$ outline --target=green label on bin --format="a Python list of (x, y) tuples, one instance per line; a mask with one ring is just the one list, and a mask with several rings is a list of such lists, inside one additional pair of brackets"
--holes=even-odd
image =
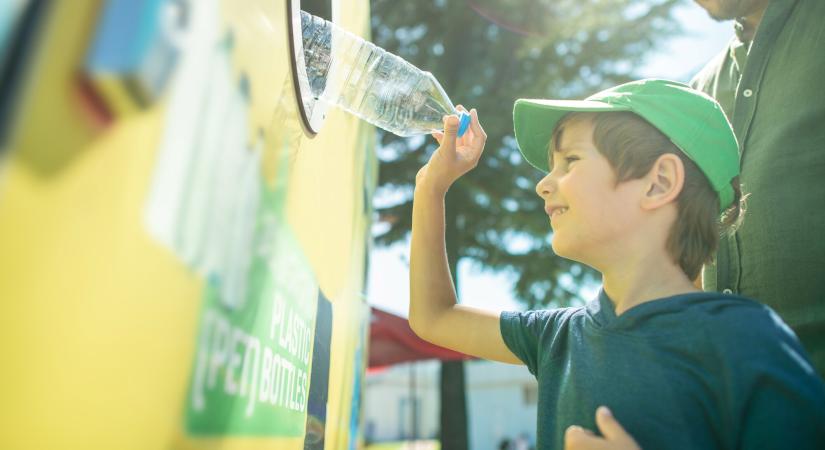
[(304, 435), (309, 385), (309, 378), (318, 294), (317, 283), (298, 243), (287, 225), (281, 221), (279, 198), (267, 198), (267, 188), (261, 187), (264, 196), (256, 225), (255, 251), (251, 258), (246, 293), (241, 301), (226, 301), (224, 280), (209, 278), (201, 319), (195, 360), (187, 403), (186, 426), (191, 435), (234, 435), (299, 437)]

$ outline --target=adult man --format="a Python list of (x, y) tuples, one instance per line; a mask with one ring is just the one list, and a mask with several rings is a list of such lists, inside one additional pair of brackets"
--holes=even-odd
[(735, 19), (735, 36), (726, 48), (695, 76), (690, 84), (717, 99), (729, 117), (740, 144), (741, 180), (745, 191), (750, 193), (745, 221), (736, 234), (720, 243), (716, 265), (706, 267), (703, 275), (705, 289), (739, 294), (760, 300), (774, 309), (795, 330), (820, 376), (825, 375), (825, 242), (825, 142), (825, 90), (821, 85), (825, 69), (825, 2), (818, 0), (695, 0), (717, 20)]

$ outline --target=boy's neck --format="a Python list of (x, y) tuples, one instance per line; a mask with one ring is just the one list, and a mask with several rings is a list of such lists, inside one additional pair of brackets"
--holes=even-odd
[(677, 264), (673, 263), (667, 255), (657, 254), (646, 255), (637, 253), (635, 261), (626, 261), (615, 268), (602, 271), (603, 275), (603, 283), (605, 292), (614, 303), (616, 316), (620, 315), (634, 306), (650, 301), (670, 296), (699, 291)]

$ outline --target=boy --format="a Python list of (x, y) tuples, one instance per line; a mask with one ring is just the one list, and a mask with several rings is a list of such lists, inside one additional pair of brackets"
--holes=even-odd
[(414, 331), (427, 341), (482, 358), (526, 365), (539, 382), (537, 448), (562, 449), (565, 437), (582, 433), (575, 425), (595, 430), (594, 414), (599, 407), (600, 426), (611, 412), (643, 449), (814, 448), (825, 442), (825, 390), (794, 335), (770, 309), (738, 296), (701, 292), (693, 286), (702, 265), (710, 259), (719, 238), (719, 225), (732, 226), (739, 220), (738, 153), (735, 136), (716, 101), (681, 84), (663, 80), (641, 80), (598, 93), (583, 101), (518, 100), (514, 108), (515, 135), (524, 158), (548, 174), (537, 185), (553, 230), (552, 248), (558, 255), (582, 262), (601, 272), (604, 284), (598, 298), (581, 307), (539, 311), (493, 313), (457, 304), (444, 250), (444, 195), (451, 184), (478, 163), (486, 137), (474, 109), (469, 133), (456, 140), (457, 118), (445, 117), (445, 133), (434, 135), (441, 145), (417, 175), (414, 201), (410, 275), (411, 288), (410, 323)]

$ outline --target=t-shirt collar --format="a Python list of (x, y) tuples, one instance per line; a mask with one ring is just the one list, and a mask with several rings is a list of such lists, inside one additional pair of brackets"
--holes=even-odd
[(604, 290), (604, 288), (601, 288), (598, 293), (596, 298), (588, 302), (586, 306), (587, 313), (597, 326), (603, 327), (616, 320), (615, 306)]

